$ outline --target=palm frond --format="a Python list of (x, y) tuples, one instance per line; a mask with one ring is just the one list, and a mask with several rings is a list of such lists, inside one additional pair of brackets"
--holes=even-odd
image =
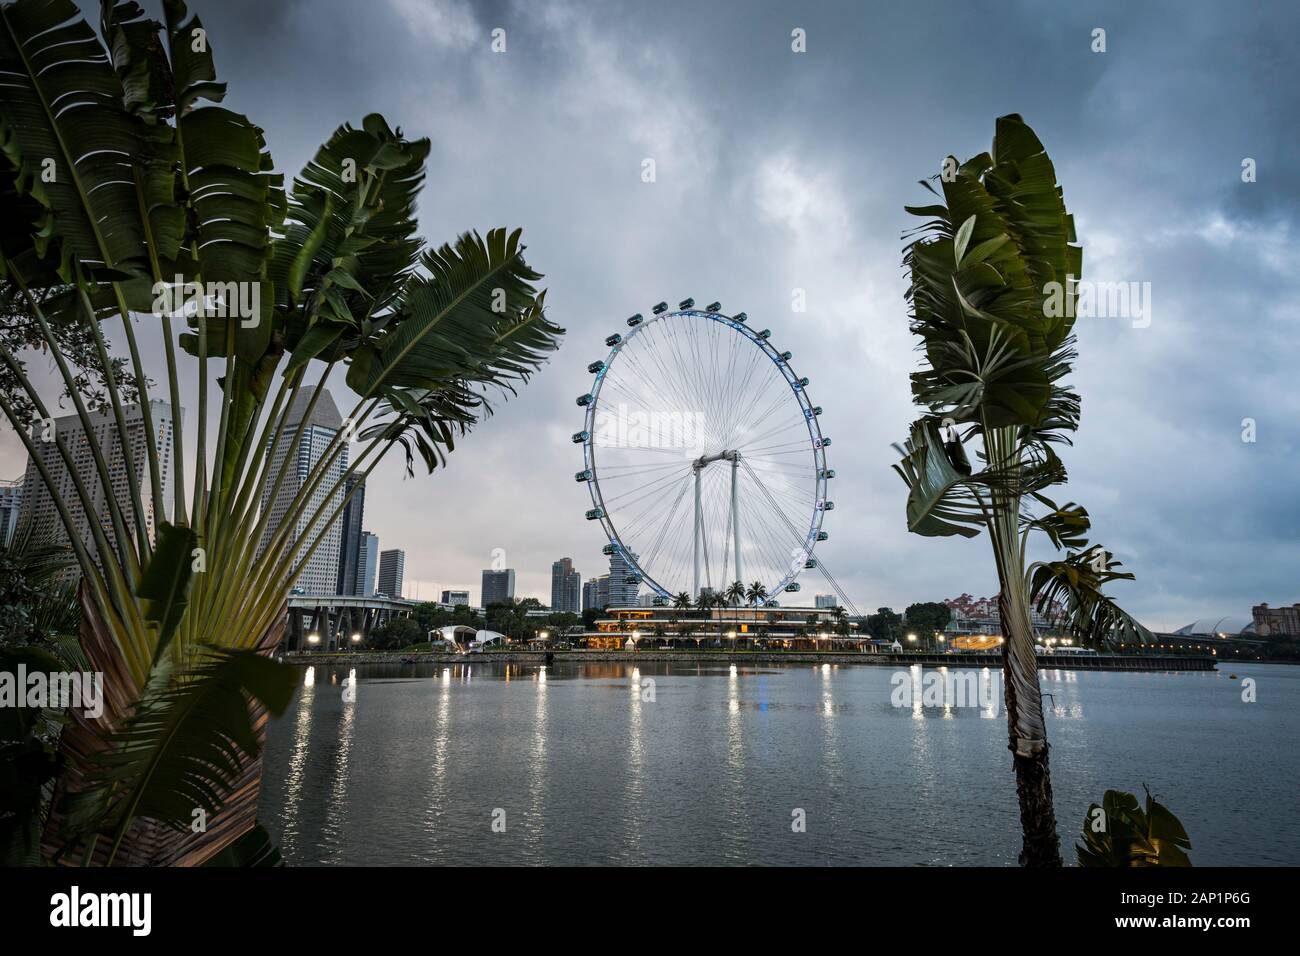
[(955, 469), (945, 453), (943, 442), (933, 422), (922, 418), (912, 425), (910, 436), (904, 446), (893, 446), (903, 457), (893, 468), (908, 486), (907, 519), (909, 531), (926, 536), (951, 536), (976, 537), (987, 519), (977, 489), (980, 478), (964, 475)]

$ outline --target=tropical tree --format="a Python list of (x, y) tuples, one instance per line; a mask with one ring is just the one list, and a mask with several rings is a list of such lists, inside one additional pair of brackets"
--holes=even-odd
[(681, 610), (689, 609), (692, 604), (691, 599), (689, 594), (685, 592), (680, 592), (673, 597), (673, 608)]
[[(1147, 632), (1101, 592), (1105, 583), (1127, 577), (1108, 551), (1088, 544), (1089, 516), (1079, 504), (1054, 502), (1044, 492), (1066, 480), (1066, 469), (1051, 446), (1068, 442), (1079, 421), (1080, 398), (1064, 381), (1074, 357), (1073, 305), (1083, 257), (1052, 164), (1036, 134), (1015, 114), (998, 119), (992, 149), (961, 164), (949, 156), (935, 186), (921, 183), (943, 202), (907, 209), (927, 221), (912, 234), (905, 250), (911, 329), (920, 340), (923, 367), (911, 375), (913, 398), (927, 412), (913, 424), (896, 470), (908, 486), (908, 529), (921, 535), (990, 535), (1000, 586), (999, 603), (1003, 631), (1005, 698), (1024, 838), (1020, 860), (1025, 865), (1061, 865), (1052, 799), (1047, 741), (1033, 643), (1031, 608), (1058, 601), (1068, 609), (1067, 626), (1083, 640), (1104, 642), (1118, 633), (1140, 638)], [(1039, 532), (1066, 555), (1060, 560), (1028, 563), (1030, 532)], [(964, 445), (973, 446), (981, 467), (976, 471)]]
[(700, 613), (702, 619), (708, 616), (708, 612), (715, 604), (714, 595), (710, 592), (702, 590), (697, 597), (695, 602), (695, 606)]
[(850, 625), (848, 613), (843, 607), (837, 605), (832, 611), (832, 620), (834, 629), (843, 637), (847, 638), (850, 633)]
[(756, 607), (767, 599), (767, 592), (765, 587), (760, 581), (754, 581), (750, 585), (745, 594), (745, 596), (750, 604)]
[(894, 641), (899, 639), (902, 635), (902, 617), (887, 607), (880, 607), (875, 614), (868, 615), (866, 619), (866, 629), (871, 636), (878, 639)]
[(943, 631), (948, 625), (951, 618), (951, 609), (943, 602), (923, 602), (910, 604), (904, 613), (905, 624), (908, 629), (927, 634)]
[(745, 601), (746, 595), (746, 590), (743, 582), (736, 580), (725, 591), (726, 600), (730, 602), (733, 607), (738, 607)]
[(67, 580), (67, 572), (76, 566), (71, 549), (55, 541), (35, 539), (30, 524), (23, 524), (17, 529), (11, 542), (7, 544), (0, 543), (0, 646), (49, 645), (63, 637), (76, 634), (80, 622), (75, 586)]
[[(281, 639), (288, 591), (362, 481), (395, 445), (432, 471), (464, 434), (541, 365), (564, 331), (549, 323), (517, 230), (495, 229), (434, 248), (419, 239), (413, 215), (430, 141), (407, 139), (376, 113), (334, 131), (286, 194), (257, 125), (220, 104), (210, 36), (181, 0), (164, 0), (165, 24), (149, 19), (131, 0), (103, 0), (99, 37), (69, 0), (17, 0), (0, 7), (0, 298), (51, 356), (84, 431), (93, 471), (79, 470), (62, 430), (47, 436), (52, 408), (16, 355), (0, 349), (0, 361), (23, 403), (0, 387), (0, 406), (51, 493), (80, 570), (81, 646), (90, 669), (105, 673), (106, 708), (98, 720), (77, 714), (58, 739), (66, 765), (45, 832), (46, 851), (89, 863), (203, 863), (254, 828), (265, 717), (287, 706), (296, 676), (265, 656)], [(329, 383), (354, 393), (355, 406), (275, 526), (261, 502), (285, 483), (290, 408), (315, 409)], [(89, 342), (111, 420), (107, 434), (93, 427), (78, 370), (57, 347), (70, 327)], [(167, 405), (153, 405), (139, 327), (160, 337)], [(126, 494), (114, 487), (109, 463), (141, 439), (148, 465), (142, 474), (126, 468)], [(133, 433), (124, 409), (137, 402), (144, 428)], [(88, 542), (76, 534), (80, 511), (92, 516)], [(185, 406), (193, 411), (193, 443), (181, 425)], [(59, 493), (59, 471), (72, 475), (73, 494)], [(191, 831), (195, 811), (203, 811), (207, 827)]]

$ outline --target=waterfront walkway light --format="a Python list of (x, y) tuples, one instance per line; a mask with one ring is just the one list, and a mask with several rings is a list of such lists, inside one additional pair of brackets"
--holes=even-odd
[(362, 640), (362, 636), (359, 632), (351, 634), (351, 641), (354, 643), (358, 643)]
[(307, 637), (308, 643), (313, 644), (318, 644), (320, 640), (319, 634), (314, 633), (310, 633)]

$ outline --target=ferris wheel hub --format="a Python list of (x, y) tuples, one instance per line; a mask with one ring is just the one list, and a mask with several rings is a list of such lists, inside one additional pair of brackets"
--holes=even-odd
[(738, 450), (725, 450), (712, 455), (701, 456), (692, 463), (692, 468), (697, 471), (701, 470), (705, 466), (715, 461), (725, 460), (734, 462), (739, 462), (742, 456)]

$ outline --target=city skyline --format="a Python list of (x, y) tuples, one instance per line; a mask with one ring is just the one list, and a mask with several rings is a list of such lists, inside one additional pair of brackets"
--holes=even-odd
[[(323, 76), (315, 68), (319, 37), (301, 33), (289, 10), (235, 0), (203, 9), (213, 33), (234, 36), (249, 15), (268, 27), (215, 49), (232, 107), (256, 113), (281, 171), (298, 171), (331, 129), (302, 105), (331, 101), (354, 121), (383, 101), (410, 136), (433, 135), (428, 180), (458, 184), (420, 197), (429, 238), (438, 224), (485, 227), (508, 219), (526, 225), (532, 263), (547, 275), (548, 309), (569, 335), (522, 402), (502, 404), (435, 474), (406, 481), (401, 461), (387, 460), (368, 478), (367, 529), (406, 548), (412, 569), (407, 588), (425, 594), (472, 585), (498, 549), (519, 573), (518, 594), (545, 596), (554, 555), (571, 555), (578, 568), (601, 568), (602, 534), (581, 519), (587, 503), (569, 437), (579, 424), (572, 397), (591, 381), (585, 370), (628, 314), (689, 296), (746, 311), (792, 351), (833, 436), (837, 507), (817, 552), (861, 611), (994, 588), (987, 541), (934, 543), (906, 533), (903, 486), (890, 469), (913, 413), (907, 376), (917, 365), (906, 320), (899, 234), (914, 224), (901, 205), (926, 201), (915, 171), (935, 169), (950, 151), (966, 158), (988, 148), (988, 118), (1016, 110), (1033, 123), (1054, 157), (1092, 280), (1152, 283), (1150, 324), (1108, 319), (1082, 320), (1075, 382), (1084, 396), (1082, 427), (1064, 457), (1070, 498), (1089, 503), (1097, 534), (1138, 578), (1113, 586), (1113, 597), (1153, 628), (1171, 629), (1213, 614), (1247, 615), (1255, 604), (1290, 605), (1297, 597), (1290, 569), (1300, 563), (1300, 512), (1289, 487), (1300, 436), (1299, 401), (1288, 385), (1297, 354), (1293, 336), (1300, 188), (1287, 172), (1297, 96), (1282, 45), (1295, 26), (1295, 9), (1279, 6), (1250, 19), (1211, 5), (1182, 20), (1173, 5), (1103, 3), (1050, 18), (1014, 17), (996, 34), (973, 7), (935, 20), (887, 7), (859, 17), (843, 3), (797, 11), (757, 2), (741, 23), (724, 9), (671, 4), (660, 14), (626, 4), (599, 10), (558, 3), (506, 7), (379, 2), (349, 29), (352, 52)], [(526, 164), (477, 131), (486, 126), (515, 129), (531, 144)], [(13, 434), (0, 435), (0, 478), (19, 478), (26, 458)], [(611, 220), (638, 222), (638, 234), (613, 244), (596, 240)], [(508, 53), (490, 53), (489, 36), (499, 19), (510, 34)], [(934, 68), (918, 71), (905, 50), (935, 49)], [(1091, 52), (1091, 31), (1105, 21), (1108, 52)], [(807, 53), (790, 53), (791, 27), (807, 30)], [(987, 72), (989, 56), (1018, 62), (1017, 70)], [(1257, 181), (1242, 182), (1243, 159), (1258, 163)], [(656, 182), (641, 181), (644, 159), (656, 159)], [(816, 572), (800, 576), (805, 590), (825, 590)], [(807, 311), (793, 311), (794, 290), (802, 290)], [(829, 114), (826, 101), (854, 104)]]

